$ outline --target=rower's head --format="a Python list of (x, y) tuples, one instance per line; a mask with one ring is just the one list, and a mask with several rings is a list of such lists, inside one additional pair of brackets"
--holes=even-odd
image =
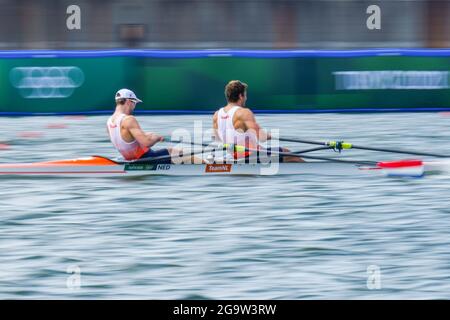
[(242, 107), (244, 107), (246, 103), (247, 97), (247, 89), (248, 85), (238, 80), (232, 80), (226, 85), (225, 90), (225, 95), (228, 103), (233, 103)]
[(134, 92), (128, 89), (120, 89), (116, 94), (115, 96), (116, 106), (119, 106), (123, 108), (125, 112), (129, 113), (131, 114), (134, 110), (136, 106), (137, 103), (142, 102), (142, 100), (138, 99)]

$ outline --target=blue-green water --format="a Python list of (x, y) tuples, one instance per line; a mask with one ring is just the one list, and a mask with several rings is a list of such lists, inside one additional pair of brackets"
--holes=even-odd
[[(168, 299), (191, 298), (222, 299), (380, 299), (450, 298), (450, 239), (449, 176), (435, 175), (419, 179), (397, 179), (381, 177), (334, 177), (305, 175), (300, 176), (248, 177), (152, 177), (132, 179), (118, 178), (40, 178), (0, 179), (0, 298), (115, 299)], [(323, 140), (344, 139), (360, 144), (418, 149), (422, 151), (450, 153), (450, 117), (434, 113), (415, 114), (314, 115), (261, 115), (257, 117), (266, 128), (279, 128), (281, 135)], [(0, 119), (0, 142), (11, 146), (0, 151), (0, 162), (32, 161), (79, 157), (94, 154), (117, 157), (106, 136), (105, 116), (80, 119), (45, 117)], [(202, 116), (147, 116), (141, 118), (141, 127), (167, 135), (181, 126), (193, 132), (194, 120), (202, 120), (205, 128), (211, 124), (210, 117)], [(403, 158), (402, 156), (350, 150), (345, 153), (355, 158), (373, 160)], [(379, 267), (379, 277), (369, 277), (367, 269)], [(66, 124), (65, 128), (47, 128), (48, 124)], [(380, 289), (373, 289), (367, 278), (376, 282)], [(330, 150), (319, 155), (330, 155)]]

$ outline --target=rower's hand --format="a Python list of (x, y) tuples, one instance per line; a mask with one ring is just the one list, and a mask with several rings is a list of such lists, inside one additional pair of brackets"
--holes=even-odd
[(156, 142), (154, 143), (158, 142), (162, 142), (164, 141), (164, 137), (156, 134), (153, 134), (153, 137)]
[(150, 147), (151, 147), (157, 143), (164, 141), (164, 137), (153, 133), (146, 133), (146, 135), (149, 141), (147, 146)]

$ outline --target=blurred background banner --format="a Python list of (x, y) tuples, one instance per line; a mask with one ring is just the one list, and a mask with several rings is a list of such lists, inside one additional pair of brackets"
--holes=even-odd
[[(378, 1), (348, 0), (143, 0), (75, 0), (0, 0), (0, 47), (4, 49), (95, 49), (127, 47), (148, 48), (197, 49), (222, 48), (243, 48), (262, 49), (295, 48), (332, 49), (387, 47), (450, 47), (450, 2), (445, 0), (390, 0)], [(381, 30), (371, 30), (367, 28), (367, 7), (378, 4), (381, 12)], [(65, 24), (68, 18), (67, 7), (77, 5), (80, 9), (81, 29), (69, 30)]]
[[(220, 0), (77, 1), (53, 0), (0, 0), (0, 114), (7, 115), (42, 113), (85, 113), (108, 112), (114, 108), (114, 93), (121, 87), (133, 88), (144, 101), (141, 110), (148, 112), (211, 112), (225, 103), (223, 92), (225, 84), (233, 78), (249, 83), (249, 106), (259, 111), (278, 112), (419, 110), (450, 110), (449, 74), (450, 70), (450, 55), (448, 50), (422, 50), (413, 48), (450, 48), (450, 2), (429, 0), (376, 1), (342, 0), (253, 0), (248, 1)], [(367, 26), (373, 4), (379, 8), (380, 29), (372, 29)]]

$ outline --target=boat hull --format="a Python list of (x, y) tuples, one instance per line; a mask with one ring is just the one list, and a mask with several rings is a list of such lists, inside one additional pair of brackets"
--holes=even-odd
[(104, 158), (94, 157), (78, 159), (14, 165), (12, 164), (0, 165), (0, 176), (134, 176), (157, 175), (185, 176), (214, 175), (287, 175), (309, 174), (336, 175), (351, 175), (372, 173), (379, 168), (373, 167), (363, 167), (350, 163), (317, 162), (303, 163), (281, 163), (259, 164), (157, 164), (133, 162), (124, 163), (120, 163)]
[(430, 173), (450, 173), (450, 160), (435, 162), (424, 162), (416, 160), (409, 160), (385, 162), (380, 162), (371, 166), (352, 163), (319, 161), (315, 162), (291, 163), (247, 164), (243, 163), (225, 164), (155, 164), (137, 161), (133, 162), (118, 162), (98, 156), (94, 157), (34, 163), (12, 164), (0, 164), (0, 177), (16, 176), (76, 176), (80, 177), (93, 176), (97, 177), (124, 176), (143, 176), (154, 175), (187, 176), (247, 175), (260, 175), (264, 176), (279, 175), (320, 175), (337, 176), (374, 175), (378, 174), (392, 176), (420, 176)]

